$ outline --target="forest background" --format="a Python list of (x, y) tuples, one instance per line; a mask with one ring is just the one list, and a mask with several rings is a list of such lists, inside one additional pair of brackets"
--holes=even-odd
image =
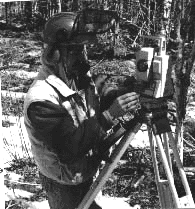
[[(171, 108), (175, 111), (175, 115), (177, 119), (174, 124), (175, 128), (175, 134), (179, 152), (185, 167), (194, 167), (194, 161), (195, 127), (193, 109), (194, 111), (194, 70), (195, 48), (194, 44), (195, 4), (193, 0), (119, 0), (112, 1), (108, 0), (96, 0), (92, 1), (74, 0), (69, 1), (63, 0), (39, 0), (37, 1), (24, 1), (0, 3), (0, 33), (1, 41), (0, 58), (1, 80), (2, 128), (7, 131), (9, 128), (9, 137), (11, 128), (16, 126), (19, 137), (21, 148), (23, 155), (19, 154), (14, 141), (15, 136), (10, 139), (3, 137), (4, 147), (9, 153), (11, 159), (5, 169), (6, 171), (4, 182), (7, 188), (11, 188), (15, 191), (21, 187), (22, 183), (27, 183), (31, 184), (31, 189), (23, 186), (23, 190), (31, 191), (34, 184), (35, 189), (34, 193), (28, 198), (15, 195), (14, 198), (6, 199), (6, 208), (29, 208), (29, 202), (40, 201), (45, 198), (44, 191), (40, 188), (36, 166), (32, 158), (29, 146), (25, 139), (25, 135), (20, 121), (23, 116), (23, 102), (25, 94), (37, 73), (41, 65), (40, 60), (40, 54), (43, 47), (42, 36), (42, 32), (45, 22), (55, 13), (66, 11), (77, 11), (86, 7), (92, 8), (107, 9), (117, 11), (120, 17), (119, 28), (117, 32), (117, 37), (114, 46), (112, 43), (112, 33), (108, 33), (99, 36), (98, 43), (90, 48), (89, 59), (92, 66), (92, 72), (96, 79), (101, 79), (105, 74), (110, 76), (105, 85), (119, 85), (123, 82), (124, 78), (135, 74), (135, 53), (142, 45), (142, 35), (155, 35), (163, 28), (167, 41), (167, 52), (172, 58), (172, 74), (175, 90), (174, 100), (171, 104)], [(130, 205), (140, 204), (144, 208), (159, 208), (159, 202), (155, 184), (154, 177), (149, 148), (134, 148), (130, 147), (123, 158), (126, 162), (120, 165), (114, 172), (104, 187), (104, 194), (119, 197), (127, 197)], [(193, 170), (188, 177), (190, 181), (190, 185), (193, 189), (194, 179)], [(21, 176), (16, 183), (10, 175), (14, 173)], [(179, 180), (176, 183), (179, 193), (183, 192)], [(135, 187), (141, 178), (142, 181)]]

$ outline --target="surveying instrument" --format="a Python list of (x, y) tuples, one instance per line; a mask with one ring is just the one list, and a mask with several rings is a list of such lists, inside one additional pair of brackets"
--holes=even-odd
[[(169, 57), (166, 53), (166, 40), (164, 35), (143, 37), (144, 41), (150, 47), (144, 47), (136, 53), (136, 66), (137, 64), (136, 74), (137, 80), (135, 90), (140, 93), (141, 108), (137, 118), (135, 117), (127, 128), (120, 126), (114, 135), (111, 134), (101, 147), (104, 147), (104, 152), (108, 149), (118, 141), (119, 141), (106, 163), (77, 209), (88, 209), (95, 198), (117, 165), (117, 164), (127, 149), (137, 133), (143, 124), (147, 125), (152, 160), (153, 162), (155, 178), (161, 207), (163, 209), (172, 209), (195, 208), (194, 202), (187, 179), (177, 148), (177, 145), (169, 123), (167, 101), (170, 95), (167, 89), (170, 90), (167, 80), (169, 72), (168, 73), (169, 63)], [(183, 184), (186, 195), (182, 197), (179, 197), (174, 183), (174, 176), (172, 168), (172, 163), (170, 153), (172, 152), (176, 165), (177, 165), (182, 184)], [(159, 163), (157, 159), (156, 147), (158, 149), (165, 172), (166, 176), (166, 180), (160, 176), (159, 167)]]

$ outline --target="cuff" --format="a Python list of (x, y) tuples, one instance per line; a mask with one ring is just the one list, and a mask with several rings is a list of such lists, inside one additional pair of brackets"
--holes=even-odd
[(110, 111), (106, 110), (102, 113), (102, 118), (101, 122), (102, 120), (102, 125), (105, 130), (109, 130), (110, 129), (119, 122), (118, 121), (118, 120), (112, 117), (109, 112)]

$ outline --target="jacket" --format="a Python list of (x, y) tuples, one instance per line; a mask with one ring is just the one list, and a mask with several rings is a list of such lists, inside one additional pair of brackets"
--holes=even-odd
[(31, 144), (31, 149), (35, 160), (41, 173), (46, 176), (62, 184), (73, 185), (78, 184), (87, 180), (95, 174), (99, 166), (100, 160), (96, 158), (98, 144), (106, 135), (106, 131), (113, 125), (111, 121), (107, 120), (100, 112), (99, 107), (99, 98), (94, 83), (90, 81), (88, 88), (78, 91), (74, 91), (67, 86), (62, 80), (45, 67), (44, 66), (34, 81), (29, 90), (25, 99), (24, 106), (24, 121)]

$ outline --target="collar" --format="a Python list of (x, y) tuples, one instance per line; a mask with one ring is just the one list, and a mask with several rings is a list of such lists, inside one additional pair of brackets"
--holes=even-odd
[[(47, 82), (52, 86), (57, 89), (62, 96), (67, 97), (71, 96), (77, 93), (78, 95), (83, 94), (83, 91), (85, 90), (75, 91), (68, 87), (66, 83), (54, 74), (53, 73), (52, 71), (47, 68), (45, 70), (45, 67), (42, 73), (46, 74), (46, 79), (45, 77), (46, 82)], [(94, 82), (90, 82), (90, 86), (93, 88), (95, 88), (95, 86)], [(91, 76), (91, 75), (90, 71), (87, 73), (90, 78)]]
[(67, 97), (68, 97), (76, 93), (77, 92), (71, 89), (59, 78), (56, 75), (52, 74), (50, 75), (46, 78), (46, 81), (52, 86), (58, 90), (62, 96)]

